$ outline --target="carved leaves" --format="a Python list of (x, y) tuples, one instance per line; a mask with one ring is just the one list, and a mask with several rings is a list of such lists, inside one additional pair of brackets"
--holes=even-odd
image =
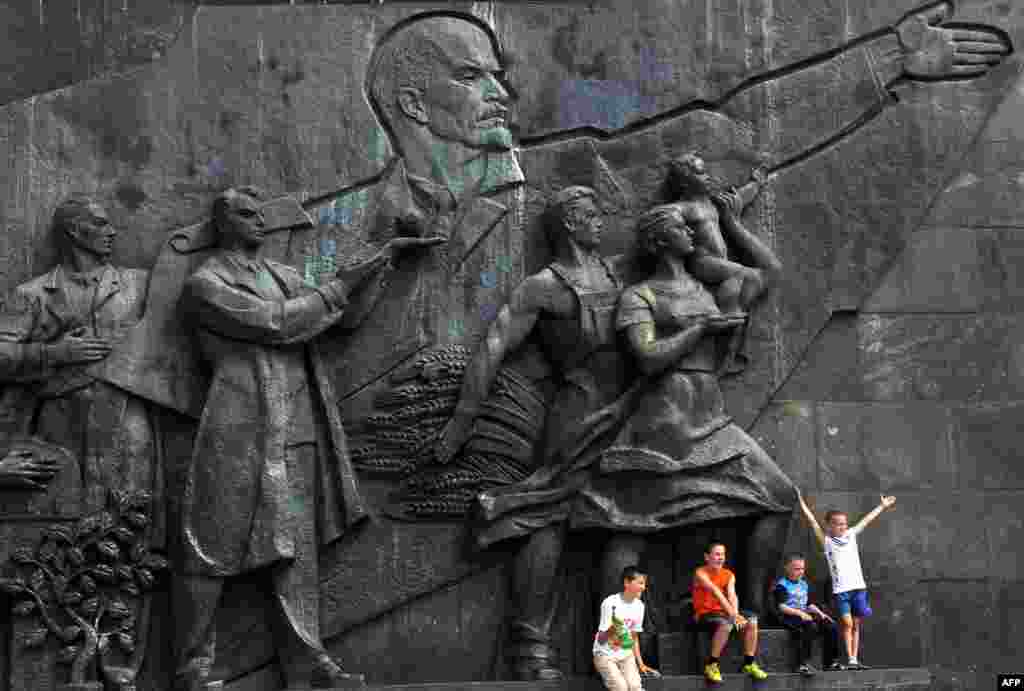
[(149, 552), (146, 542), (146, 529), (150, 523), (148, 513), (151, 497), (147, 492), (110, 491), (106, 509), (82, 518), (73, 525), (53, 525), (45, 529), (39, 544), (34, 547), (20, 547), (12, 552), (9, 565), (16, 573), (12, 578), (0, 578), (0, 589), (12, 598), (12, 615), (36, 620), (41, 626), (27, 629), (19, 639), (24, 648), (42, 647), (51, 636), (62, 644), (55, 658), (62, 663), (85, 662), (112, 645), (129, 654), (135, 649), (135, 600), (157, 584), (157, 574), (170, 566), (162, 555)]

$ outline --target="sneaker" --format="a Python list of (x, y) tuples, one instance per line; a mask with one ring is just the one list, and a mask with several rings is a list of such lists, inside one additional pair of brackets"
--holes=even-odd
[(704, 671), (704, 675), (707, 680), (712, 683), (718, 684), (723, 682), (723, 680), (718, 663), (712, 663), (705, 666)]
[(862, 671), (871, 669), (869, 666), (859, 661), (847, 663), (847, 669), (853, 671)]
[(828, 667), (828, 671), (841, 672), (847, 670), (847, 666), (843, 663), (837, 660)]
[(806, 677), (814, 676), (816, 674), (816, 670), (812, 666), (808, 664), (804, 664), (799, 667), (798, 672), (802, 675)]
[(764, 680), (768, 678), (768, 674), (758, 666), (757, 662), (753, 662), (742, 667), (742, 672), (750, 675), (754, 680)]

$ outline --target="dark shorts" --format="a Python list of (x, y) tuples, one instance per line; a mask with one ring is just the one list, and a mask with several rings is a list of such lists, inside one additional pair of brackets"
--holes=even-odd
[(871, 616), (872, 612), (868, 599), (868, 595), (866, 589), (860, 589), (834, 594), (837, 611), (840, 617), (849, 614), (857, 618), (863, 618)]
[[(696, 630), (701, 631), (706, 631), (712, 633), (721, 625), (727, 625), (730, 629), (734, 628), (733, 623), (729, 616), (723, 612), (711, 612), (700, 616), (697, 620), (695, 626)], [(741, 609), (740, 612), (746, 619), (752, 623), (757, 623), (757, 614), (751, 611)]]

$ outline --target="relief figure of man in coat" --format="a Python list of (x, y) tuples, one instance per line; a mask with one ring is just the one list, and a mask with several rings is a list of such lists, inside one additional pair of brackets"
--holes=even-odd
[(228, 189), (213, 202), (213, 219), (219, 247), (187, 280), (182, 297), (183, 312), (196, 333), (198, 352), (213, 374), (197, 433), (185, 486), (182, 511), (184, 573), (180, 598), (176, 598), (176, 617), (180, 622), (178, 688), (208, 689), (215, 648), (213, 618), (226, 578), (257, 570), (266, 571), (279, 612), (276, 642), (288, 686), (334, 687), (361, 683), (361, 675), (346, 674), (326, 653), (319, 633), (318, 547), (339, 537), (344, 529), (367, 514), (351, 467), (336, 400), (315, 340), (344, 317), (349, 294), (386, 265), (391, 254), (404, 248), (435, 243), (434, 239), (410, 238), (392, 242), (373, 258), (317, 286), (309, 286), (295, 269), (261, 257), (265, 224), (255, 189)]

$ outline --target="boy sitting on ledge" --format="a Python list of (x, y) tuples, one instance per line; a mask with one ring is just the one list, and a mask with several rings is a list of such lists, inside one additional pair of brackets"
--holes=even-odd
[(809, 603), (809, 587), (804, 577), (806, 561), (802, 554), (792, 553), (785, 558), (785, 575), (777, 580), (773, 590), (774, 600), (784, 626), (796, 635), (800, 648), (800, 665), (798, 671), (805, 676), (812, 676), (816, 671), (810, 663), (814, 638), (820, 634), (823, 638), (827, 659), (835, 661), (838, 654), (838, 635), (834, 620), (816, 605)]
[(697, 569), (692, 584), (693, 605), (697, 629), (712, 632), (711, 649), (704, 668), (704, 675), (709, 682), (716, 684), (723, 682), (718, 663), (733, 627), (742, 632), (745, 659), (742, 671), (756, 680), (764, 680), (769, 676), (757, 665), (756, 656), (758, 640), (758, 629), (757, 616), (752, 612), (740, 610), (735, 587), (735, 574), (724, 566), (726, 551), (725, 545), (719, 542), (712, 542), (704, 553), (705, 565)]

